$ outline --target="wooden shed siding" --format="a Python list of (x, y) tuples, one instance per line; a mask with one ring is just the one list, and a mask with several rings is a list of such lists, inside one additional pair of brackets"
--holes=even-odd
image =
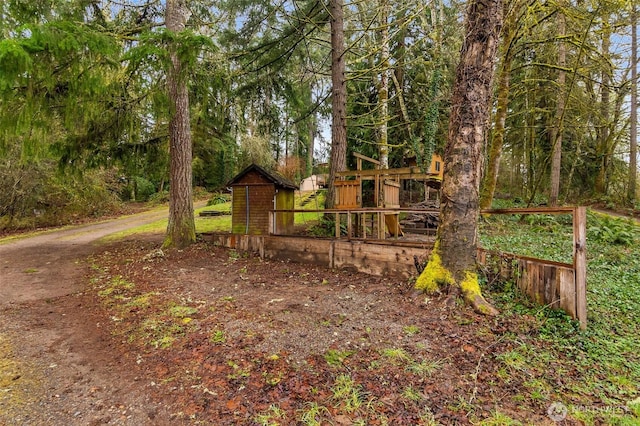
[(269, 181), (267, 177), (264, 176), (256, 171), (250, 171), (243, 176), (241, 180), (242, 182), (237, 184), (246, 184), (250, 185), (255, 184), (273, 184), (273, 182)]
[[(258, 185), (254, 184), (242, 184), (233, 186), (232, 227), (232, 232), (236, 234), (243, 234), (245, 233), (257, 235), (268, 234), (269, 226), (269, 211), (274, 209), (275, 186), (272, 184), (266, 184), (260, 181)], [(247, 211), (249, 215), (248, 230), (247, 227)], [(248, 199), (249, 205), (247, 210), (247, 191), (248, 189)]]
[[(289, 210), (293, 209), (295, 198), (294, 185), (278, 175), (271, 174), (258, 166), (252, 165), (246, 169), (230, 182), (233, 189), (232, 212), (232, 234), (268, 235), (270, 231), (270, 212), (275, 209)], [(276, 218), (276, 229), (281, 232), (289, 232), (293, 229), (294, 219), (294, 213), (277, 213)]]
[(269, 228), (269, 211), (274, 209), (274, 204), (275, 188), (273, 184), (265, 186), (249, 186), (249, 209), (250, 213), (249, 234), (253, 234), (257, 235), (268, 234)]
[(232, 188), (233, 193), (232, 194), (233, 199), (232, 206), (232, 233), (237, 234), (244, 234), (246, 230), (247, 211), (246, 210), (247, 205), (246, 202), (246, 187), (238, 185)]

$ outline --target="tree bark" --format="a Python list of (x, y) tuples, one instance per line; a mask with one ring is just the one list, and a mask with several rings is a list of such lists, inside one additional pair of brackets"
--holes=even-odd
[[(611, 70), (608, 65), (603, 67), (602, 74), (601, 104), (599, 121), (599, 125), (596, 129), (597, 141), (596, 153), (599, 161), (599, 167), (595, 181), (595, 192), (603, 196), (606, 192), (607, 185), (606, 185), (610, 155), (614, 153), (609, 149), (610, 141), (609, 123)], [(610, 46), (611, 30), (609, 24), (603, 28), (602, 41), (602, 54), (607, 61), (610, 61)]]
[(311, 176), (313, 172), (314, 153), (315, 139), (317, 132), (317, 122), (315, 116), (310, 119), (309, 130), (309, 140), (307, 150), (306, 166), (306, 170), (305, 177)]
[(638, 61), (637, 30), (637, 15), (636, 6), (632, 4), (632, 24), (631, 80), (632, 84), (631, 91), (630, 131), (630, 156), (629, 171), (628, 194), (628, 201), (631, 206), (634, 206), (637, 199), (637, 127), (638, 123), (637, 118), (637, 112), (638, 100), (637, 96), (638, 90), (638, 86), (637, 81), (638, 77), (637, 73)]
[(456, 71), (456, 77), (452, 99), (448, 138), (444, 156), (444, 172), (439, 224), (435, 245), (431, 253), (427, 266), (416, 282), (416, 288), (432, 293), (446, 286), (452, 295), (462, 294), (464, 300), (478, 312), (491, 315), (497, 314), (497, 310), (486, 301), (481, 293), (478, 280), (476, 260), (477, 252), (477, 227), (479, 211), (479, 190), (483, 160), (483, 148), (485, 141), (498, 41), (502, 23), (502, 0), (472, 0), (468, 5), (465, 29), (465, 38), (461, 51), (461, 59)]
[(389, 169), (389, 153), (390, 149), (388, 139), (388, 124), (389, 116), (388, 112), (389, 98), (389, 68), (390, 46), (388, 20), (389, 12), (389, 0), (381, 0), (380, 8), (381, 48), (380, 73), (381, 71), (378, 92), (379, 115), (380, 114), (378, 131), (379, 135), (379, 159), (382, 169)]
[(497, 185), (498, 178), (506, 128), (505, 127), (509, 99), (510, 87), (511, 66), (513, 58), (513, 50), (510, 48), (515, 37), (517, 20), (518, 14), (514, 12), (507, 17), (503, 32), (503, 53), (498, 80), (497, 97), (497, 104), (495, 116), (493, 134), (488, 156), (489, 161), (480, 200), (480, 209), (487, 209), (491, 207)]
[(327, 195), (325, 202), (325, 208), (335, 208), (335, 179), (338, 172), (346, 170), (346, 151), (347, 147), (346, 128), (346, 86), (345, 65), (343, 0), (330, 0), (329, 5), (331, 32), (332, 61), (331, 66), (332, 90), (332, 139), (330, 159), (330, 169)]
[[(562, 119), (564, 112), (566, 72), (562, 69), (566, 67), (566, 47), (564, 41), (561, 40), (558, 47), (558, 64), (559, 70), (557, 83), (558, 89), (558, 93), (554, 123), (552, 123), (550, 135), (552, 146), (551, 176), (549, 202), (549, 206), (556, 206), (558, 202), (560, 183), (561, 168), (562, 150)], [(558, 33), (561, 38), (566, 34), (566, 20), (563, 12), (561, 9), (558, 13)]]
[[(167, 70), (167, 87), (170, 105), (169, 137), (170, 147), (170, 186), (169, 217), (167, 231), (163, 246), (174, 248), (184, 248), (195, 241), (195, 226), (192, 193), (192, 146), (189, 111), (189, 101), (184, 69), (176, 50), (176, 45), (169, 46), (171, 60)], [(167, 0), (165, 14), (166, 26), (167, 30), (175, 34), (184, 30), (189, 14), (185, 0)]]

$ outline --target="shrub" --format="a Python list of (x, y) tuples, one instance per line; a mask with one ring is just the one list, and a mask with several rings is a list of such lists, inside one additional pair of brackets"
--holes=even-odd
[(591, 225), (587, 231), (587, 236), (590, 241), (626, 246), (631, 246), (634, 242), (637, 229), (634, 223), (626, 219), (617, 218), (606, 215), (593, 214), (589, 213), (588, 221)]
[(135, 201), (148, 201), (152, 195), (156, 193), (156, 189), (154, 184), (148, 180), (143, 177), (138, 176), (134, 177), (135, 193)]
[(207, 206), (222, 204), (229, 202), (231, 198), (230, 194), (220, 193), (222, 192), (217, 192), (213, 194), (212, 194), (211, 198), (207, 201)]

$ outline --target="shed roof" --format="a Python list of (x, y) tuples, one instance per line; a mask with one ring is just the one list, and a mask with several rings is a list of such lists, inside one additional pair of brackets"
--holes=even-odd
[(299, 187), (288, 179), (281, 175), (275, 172), (269, 172), (263, 168), (254, 163), (249, 166), (239, 173), (227, 183), (227, 186), (231, 186), (240, 182), (244, 176), (253, 171), (257, 172), (266, 178), (280, 188), (296, 189)]

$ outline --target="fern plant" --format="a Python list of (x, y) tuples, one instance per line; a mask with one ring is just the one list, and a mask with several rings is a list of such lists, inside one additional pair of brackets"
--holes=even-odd
[(624, 246), (630, 246), (634, 244), (638, 230), (638, 225), (627, 219), (623, 219), (605, 215), (589, 214), (588, 221), (593, 224), (587, 229), (587, 236), (590, 241), (605, 243)]

